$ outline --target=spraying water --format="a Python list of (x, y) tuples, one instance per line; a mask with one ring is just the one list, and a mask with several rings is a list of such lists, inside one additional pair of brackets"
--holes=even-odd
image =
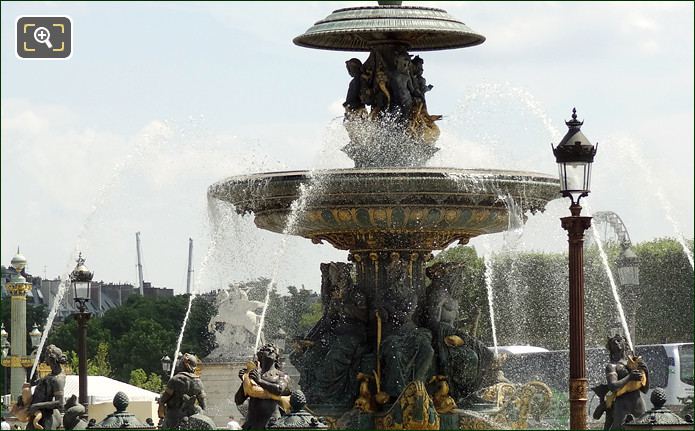
[(485, 282), (487, 290), (488, 301), (490, 317), (492, 333), (494, 350), (495, 357), (499, 356), (498, 355), (498, 346), (496, 329), (494, 313), (493, 298), (492, 279), (492, 262), (491, 258), (485, 258)]
[(645, 176), (647, 184), (649, 184), (664, 210), (665, 217), (672, 227), (676, 236), (676, 239), (681, 246), (692, 269), (695, 268), (692, 252), (687, 245), (680, 229), (679, 225), (673, 217), (672, 212), (672, 207), (670, 201), (666, 198), (660, 185), (654, 179), (651, 169), (638, 149), (638, 147), (632, 142), (628, 142), (625, 140), (618, 140), (617, 144), (621, 147), (623, 153), (627, 153), (639, 167)]
[[(306, 209), (309, 202), (309, 197), (314, 196), (320, 184), (320, 177), (310, 172), (308, 182), (300, 185), (299, 190), (299, 196), (292, 202), (286, 224), (283, 230), (281, 244), (276, 253), (275, 258), (275, 262), (279, 262), (286, 250), (287, 240), (294, 231), (301, 216)], [(270, 283), (267, 288), (263, 307), (258, 326), (254, 348), (254, 352), (258, 350), (261, 340), (262, 332), (269, 303), (271, 289), (275, 287), (276, 281), (278, 274), (279, 264), (274, 265)]]
[(37, 349), (37, 354), (34, 360), (31, 371), (29, 375), (29, 380), (34, 374), (38, 366), (41, 354), (44, 345), (48, 336), (49, 332), (58, 310), (63, 300), (65, 292), (70, 282), (69, 277), (66, 277), (60, 284), (52, 307), (46, 320), (39, 345)]
[[(193, 301), (199, 292), (201, 281), (205, 278), (210, 261), (216, 249), (222, 233), (219, 227), (224, 226), (224, 221), (213, 220), (211, 224), (218, 228), (213, 230), (213, 234), (209, 245), (205, 255), (201, 263), (198, 275), (194, 280), (193, 288), (190, 293), (186, 311), (184, 318), (178, 337), (174, 357), (174, 362), (178, 359), (185, 330), (191, 311)], [(211, 218), (215, 218), (216, 213), (213, 208), (212, 198), (208, 200), (208, 213)], [(170, 378), (173, 377), (176, 367), (175, 365), (171, 370)], [(229, 216), (228, 212), (225, 217)]]
[[(192, 291), (189, 296), (189, 299), (186, 312), (185, 314), (183, 323), (177, 340), (177, 344), (174, 356), (174, 360), (175, 362), (178, 358), (183, 337), (187, 323), (189, 318), (193, 300), (196, 295), (196, 291)], [(176, 366), (172, 366), (169, 378), (172, 378), (176, 370)]]
[(624, 333), (630, 348), (634, 353), (634, 348), (629, 329), (620, 298), (611, 268), (610, 267), (607, 256), (603, 248), (602, 241), (597, 230), (592, 225), (591, 231), (594, 239), (599, 251), (603, 265), (609, 279), (611, 289), (617, 308)]
[(154, 128), (150, 126), (151, 130), (147, 130), (137, 137), (134, 147), (121, 161), (115, 164), (108, 180), (100, 185), (97, 190), (96, 197), (86, 218), (78, 234), (76, 243), (67, 265), (67, 269), (60, 284), (52, 307), (45, 323), (41, 339), (37, 349), (37, 354), (33, 363), (30, 376), (33, 376), (38, 366), (42, 351), (51, 329), (54, 320), (59, 308), (62, 304), (65, 293), (70, 283), (70, 274), (79, 252), (83, 252), (88, 248), (85, 239), (87, 233), (94, 223), (101, 208), (104, 207), (121, 177), (124, 170), (131, 165), (136, 156), (142, 156), (144, 151), (156, 140), (161, 140), (166, 138), (168, 130), (165, 125), (157, 123)]

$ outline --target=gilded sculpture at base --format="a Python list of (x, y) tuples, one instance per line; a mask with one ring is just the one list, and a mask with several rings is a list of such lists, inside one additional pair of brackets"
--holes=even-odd
[(449, 387), (446, 376), (436, 375), (431, 378), (429, 383), (436, 383), (436, 388), (432, 395), (432, 397), (437, 413), (441, 414), (450, 412), (457, 407), (456, 403), (449, 393)]
[(375, 398), (372, 395), (370, 389), (370, 383), (373, 379), (373, 377), (367, 374), (359, 372), (356, 379), (360, 382), (359, 391), (359, 396), (354, 404), (354, 408), (360, 410), (364, 412), (369, 413), (376, 411), (377, 405)]
[(242, 429), (266, 429), (272, 421), (279, 420), (281, 413), (290, 413), (290, 400), (289, 377), (279, 368), (279, 352), (276, 346), (272, 344), (266, 344), (260, 348), (256, 355), (256, 362), (249, 363), (246, 369), (240, 371), (239, 376), (242, 382), (234, 398), (236, 404), (240, 405), (248, 399), (248, 412)]
[(496, 409), (488, 418), (493, 422), (509, 429), (527, 429), (529, 417), (539, 422), (544, 414), (550, 409), (552, 398), (552, 391), (545, 383), (538, 381), (532, 381), (524, 384), (514, 384), (506, 382), (501, 382), (483, 389), (479, 393), (479, 398), (493, 403)]
[(434, 404), (427, 391), (424, 384), (420, 381), (414, 381), (408, 385), (400, 396), (395, 402), (385, 415), (375, 418), (375, 423), (376, 429), (385, 430), (409, 429), (412, 430), (438, 430), (440, 427), (440, 418), (435, 408)]
[(649, 391), (649, 372), (647, 366), (641, 358), (630, 355), (625, 338), (618, 334), (612, 337), (608, 338), (606, 346), (611, 360), (605, 367), (606, 383), (591, 389), (602, 399), (600, 403), (593, 413), (594, 419), (599, 419), (605, 413), (606, 417), (603, 429), (620, 429), (628, 414), (638, 417), (645, 412), (645, 405), (640, 394)]

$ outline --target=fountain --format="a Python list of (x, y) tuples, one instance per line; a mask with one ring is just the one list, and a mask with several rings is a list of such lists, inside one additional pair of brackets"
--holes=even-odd
[[(351, 141), (342, 149), (355, 163), (355, 168), (265, 173), (227, 178), (209, 187), (208, 196), (233, 204), (238, 214), (252, 213), (257, 227), (277, 233), (296, 235), (347, 251), (349, 263), (329, 263), (325, 268), (321, 293), (324, 316), (304, 338), (296, 340), (290, 358), (301, 374), (300, 383), (311, 411), (324, 417), (331, 425), (350, 428), (405, 429), (448, 429), (475, 425), (487, 428), (494, 425), (480, 409), (485, 405), (476, 395), (494, 364), (483, 343), (455, 328), (460, 311), (448, 291), (458, 287), (445, 266), (425, 273), (426, 263), (434, 252), (455, 243), (466, 244), (470, 238), (509, 230), (512, 207), (525, 220), (528, 213), (543, 211), (548, 201), (559, 197), (559, 182), (554, 176), (533, 172), (425, 167), (428, 160), (437, 152), (438, 116), (429, 114), (425, 94), (434, 89), (423, 76), (424, 59), (408, 53), (469, 47), (483, 43), (485, 38), (443, 10), (427, 7), (401, 6), (399, 2), (382, 2), (377, 6), (338, 9), (293, 40), (299, 46), (328, 50), (368, 52), (366, 60), (352, 58), (345, 62), (351, 79), (345, 103), (344, 125)], [(428, 287), (426, 275), (437, 288)]]

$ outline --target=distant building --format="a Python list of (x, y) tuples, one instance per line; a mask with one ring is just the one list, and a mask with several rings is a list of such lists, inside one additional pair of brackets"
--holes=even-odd
[(174, 297), (174, 289), (164, 288), (152, 287), (151, 282), (143, 282), (143, 289), (144, 297), (155, 297), (159, 298), (164, 297)]
[[(32, 283), (32, 290), (27, 295), (27, 303), (33, 305), (44, 305), (51, 310), (63, 284), (68, 283), (64, 287), (65, 291), (55, 318), (56, 322), (61, 322), (76, 312), (73, 299), (73, 293), (70, 288), (69, 281), (58, 278), (51, 280), (44, 279), (22, 272), (27, 281)], [(90, 300), (87, 304), (87, 310), (94, 315), (100, 316), (110, 309), (120, 306), (126, 302), (129, 296), (139, 294), (138, 288), (128, 283), (107, 283), (103, 281), (93, 281), (91, 285)], [(174, 297), (174, 289), (153, 287), (150, 282), (144, 282), (144, 297)], [(2, 299), (9, 298), (10, 294), (4, 286), (15, 272), (14, 268), (2, 265), (1, 270), (0, 281)]]

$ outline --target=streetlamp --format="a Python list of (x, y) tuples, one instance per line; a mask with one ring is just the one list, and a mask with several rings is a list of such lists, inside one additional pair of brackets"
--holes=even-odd
[(32, 330), (29, 334), (33, 351), (33, 354), (35, 354), (40, 342), (42, 336), (42, 332), (38, 329), (38, 325), (34, 322), (32, 329)]
[(169, 377), (171, 369), (172, 365), (172, 361), (171, 358), (167, 355), (166, 355), (160, 359), (163, 373), (165, 377), (165, 380), (168, 380), (168, 375)]
[(78, 323), (78, 349), (79, 369), (78, 373), (79, 377), (79, 401), (85, 408), (85, 413), (88, 407), (87, 379), (87, 345), (86, 341), (87, 329), (87, 323), (91, 315), (87, 310), (87, 303), (90, 298), (90, 287), (93, 274), (84, 264), (85, 260), (80, 252), (77, 262), (77, 265), (70, 275), (71, 284), (73, 291), (73, 298), (78, 312), (75, 313), (75, 317)]
[(558, 146), (552, 149), (558, 165), (562, 196), (571, 198), (570, 216), (561, 218), (561, 226), (568, 232), (569, 254), (569, 329), (570, 343), (569, 347), (570, 365), (569, 395), (570, 401), (570, 429), (586, 429), (586, 406), (588, 391), (588, 383), (585, 370), (584, 323), (584, 293), (583, 248), (584, 233), (591, 225), (591, 217), (581, 216), (580, 199), (588, 195), (590, 191), (591, 168), (597, 148), (584, 135), (580, 129), (583, 123), (577, 120), (576, 109), (572, 109), (572, 120), (565, 122), (569, 129)]
[(635, 340), (636, 316), (638, 295), (639, 279), (639, 259), (629, 244), (624, 244), (617, 262), (617, 270), (619, 282), (621, 286), (621, 295), (625, 297), (629, 315), (628, 322), (631, 338)]

